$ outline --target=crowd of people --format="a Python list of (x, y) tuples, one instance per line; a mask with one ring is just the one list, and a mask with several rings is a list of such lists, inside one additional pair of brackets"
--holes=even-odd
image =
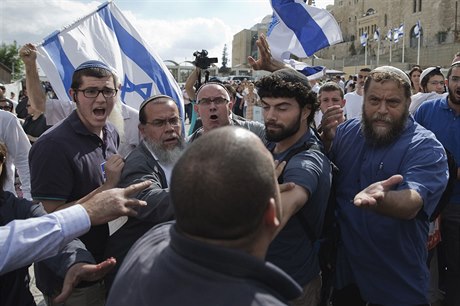
[[(331, 305), (441, 305), (460, 305), (460, 184), (456, 183), (441, 214), (433, 218), (449, 180), (448, 152), (460, 161), (456, 128), (460, 111), (460, 62), (454, 60), (445, 78), (439, 67), (415, 68), (408, 74), (395, 67), (364, 68), (345, 82), (341, 77), (318, 82), (272, 58), (263, 34), (257, 42), (260, 57), (247, 59), (253, 69), (271, 72), (259, 80), (228, 84), (212, 78), (201, 83), (199, 67), (191, 74), (185, 85), (186, 114), (192, 125), (187, 136), (176, 100), (160, 93), (146, 99), (137, 110), (119, 102), (120, 81), (113, 69), (103, 62), (92, 60), (82, 63), (75, 69), (69, 94), (73, 101), (63, 101), (48, 97), (38, 77), (35, 45), (27, 44), (20, 49), (20, 56), (25, 65), (29, 116), (43, 118), (44, 130), (37, 136), (29, 135), (11, 108), (0, 111), (0, 305), (34, 305), (28, 286), (28, 266), (34, 262), (36, 282), (48, 305)], [(335, 225), (333, 273), (326, 275), (320, 250), (325, 227)], [(22, 185), (22, 196), (14, 188), (15, 170)], [(254, 107), (260, 107), (263, 122), (256, 121)], [(326, 219), (331, 206), (333, 223)]]

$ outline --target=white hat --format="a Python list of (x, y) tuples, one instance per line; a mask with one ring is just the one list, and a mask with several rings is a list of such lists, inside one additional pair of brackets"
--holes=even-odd
[(420, 80), (419, 81), (421, 85), (423, 79), (430, 73), (431, 73), (432, 71), (439, 70), (440, 73), (440, 67), (429, 67), (425, 69), (424, 69), (421, 74), (420, 76)]

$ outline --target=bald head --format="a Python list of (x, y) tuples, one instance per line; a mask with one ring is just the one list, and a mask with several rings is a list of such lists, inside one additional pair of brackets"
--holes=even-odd
[(278, 201), (279, 191), (274, 172), (274, 165), (271, 155), (265, 148), (259, 138), (247, 130), (235, 127), (224, 127), (211, 131), (193, 142), (176, 164), (172, 174), (170, 193), (175, 211), (178, 228), (187, 234), (203, 238), (228, 240), (239, 239), (252, 234), (259, 229), (265, 212), (271, 199)]

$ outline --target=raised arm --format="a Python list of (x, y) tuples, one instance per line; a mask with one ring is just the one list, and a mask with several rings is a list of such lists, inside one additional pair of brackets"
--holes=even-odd
[(259, 54), (259, 59), (255, 60), (253, 57), (249, 56), (248, 58), (248, 62), (254, 70), (265, 70), (271, 72), (284, 68), (293, 68), (288, 65), (284, 64), (284, 63), (273, 58), (270, 50), (269, 45), (264, 34), (261, 34), (256, 42), (258, 48)]
[(25, 65), (26, 77), (26, 86), (31, 107), (42, 113), (45, 112), (46, 95), (42, 87), (39, 77), (36, 60), (37, 58), (37, 49), (35, 45), (29, 43), (21, 47), (19, 51), (20, 56)]

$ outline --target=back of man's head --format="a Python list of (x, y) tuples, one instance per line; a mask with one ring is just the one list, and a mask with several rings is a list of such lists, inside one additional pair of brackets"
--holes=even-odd
[(210, 131), (192, 143), (176, 164), (172, 174), (170, 192), (176, 216), (176, 223), (179, 230), (187, 234), (205, 239), (228, 240), (235, 240), (250, 236), (259, 230), (271, 198), (277, 199), (278, 189), (271, 155), (265, 148), (259, 138), (247, 130), (235, 127), (224, 127)]

